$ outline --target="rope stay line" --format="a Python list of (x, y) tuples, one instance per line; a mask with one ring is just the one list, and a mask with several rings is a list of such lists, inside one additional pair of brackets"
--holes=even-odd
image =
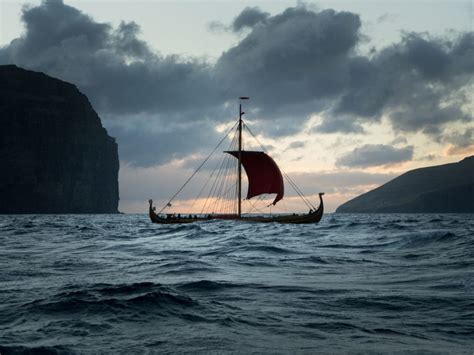
[[(313, 185), (309, 176), (304, 173), (305, 167), (300, 164), (290, 164), (295, 153), (286, 152), (291, 148), (299, 147), (295, 142), (285, 149), (291, 141), (268, 138), (260, 128), (268, 126), (268, 122), (260, 127), (260, 120), (243, 120), (245, 114), (242, 100), (249, 100), (248, 96), (239, 96), (238, 101), (238, 119), (229, 111), (225, 118), (237, 121), (217, 125), (212, 128), (214, 140), (201, 144), (199, 149), (192, 154), (170, 162), (168, 168), (175, 171), (158, 172), (160, 176), (171, 178), (171, 174), (176, 176), (170, 182), (176, 186), (166, 193), (162, 180), (158, 179), (158, 187), (162, 193), (155, 203), (153, 199), (149, 199), (148, 215), (152, 223), (167, 225), (173, 224), (208, 223), (215, 221), (227, 221), (265, 223), (276, 223), (288, 225), (305, 224), (315, 224), (320, 222), (324, 214), (323, 192), (319, 192), (319, 205), (317, 209), (310, 199), (317, 203), (317, 187)], [(271, 155), (277, 155), (291, 172), (291, 178), (278, 164)], [(252, 116), (257, 112), (249, 107)], [(303, 190), (307, 191), (308, 197), (303, 194)], [(301, 183), (302, 190), (295, 182)], [(259, 134), (254, 134), (251, 127)]]
[(248, 199), (246, 201), (250, 204), (251, 208), (243, 215), (248, 215), (255, 211), (259, 212), (263, 214), (266, 212), (256, 206), (255, 205), (255, 204), (264, 200), (264, 195), (261, 195), (256, 198), (255, 203), (252, 203), (252, 201)]
[(296, 184), (286, 172), (282, 170), (284, 175), (284, 176), (293, 188), (302, 199), (305, 203), (310, 209), (316, 209), (314, 205), (306, 198)]
[[(202, 208), (201, 213), (202, 214), (209, 212), (212, 213), (216, 208), (220, 206), (221, 199), (220, 194), (223, 188), (223, 184), (225, 184), (229, 178), (229, 166), (232, 162), (230, 156), (225, 154), (221, 160), (220, 166), (218, 171), (214, 179), (207, 198)], [(231, 150), (236, 147), (238, 142), (237, 129), (229, 147), (230, 151)], [(228, 210), (229, 206), (224, 207)], [(212, 207), (212, 210), (208, 210), (208, 209)], [(214, 203), (211, 202), (214, 198)], [(233, 128), (235, 128), (235, 124)]]
[[(296, 184), (286, 172), (280, 167), (280, 169), (283, 173), (283, 175), (285, 178), (290, 184), (295, 191), (300, 197), (306, 205), (308, 208), (316, 210), (316, 207), (307, 199), (299, 188)], [(247, 129), (247, 130), (260, 146), (263, 151), (265, 150), (263, 145), (254, 134), (248, 126), (244, 122), (244, 128)]]
[(189, 182), (197, 173), (204, 165), (215, 152), (222, 143), (228, 136), (231, 131), (232, 133), (232, 131), (237, 124), (236, 122), (227, 132), (217, 145), (201, 164), (198, 167), (193, 173), (185, 182), (180, 188), (169, 200), (162, 208), (158, 213), (158, 214), (162, 213), (165, 208), (169, 206), (174, 199), (184, 188)]
[[(217, 211), (222, 214), (237, 214), (238, 208), (238, 163), (232, 155), (228, 154), (223, 154), (223, 156), (213, 170), (191, 205), (191, 211), (196, 203), (211, 184), (201, 209), (200, 214), (212, 214)], [(211, 152), (205, 159), (195, 170), (173, 196), (169, 200), (158, 213), (159, 214), (163, 212), (179, 194), (208, 161), (211, 157), (228, 137), (230, 140), (228, 151), (233, 151), (237, 150), (239, 141), (238, 122), (236, 122), (226, 133)], [(316, 208), (304, 195), (300, 189), (289, 175), (280, 167), (285, 179), (309, 208), (316, 210)], [(269, 196), (262, 194), (252, 201), (245, 199), (250, 205), (249, 210), (245, 214), (249, 214), (254, 212), (265, 213), (262, 209), (264, 207), (259, 208), (255, 204), (263, 201)], [(242, 126), (254, 139), (263, 151), (266, 151), (263, 145), (245, 122), (242, 122)], [(232, 138), (229, 137), (234, 130)], [(287, 211), (285, 207), (283, 210)]]
[[(192, 211), (196, 203), (202, 195), (208, 184), (212, 179), (218, 169), (219, 165), (216, 165), (208, 179), (206, 179), (206, 181), (196, 198), (190, 208), (190, 211)], [(222, 157), (221, 161), (225, 158), (223, 157)], [(202, 215), (202, 210), (201, 213)]]

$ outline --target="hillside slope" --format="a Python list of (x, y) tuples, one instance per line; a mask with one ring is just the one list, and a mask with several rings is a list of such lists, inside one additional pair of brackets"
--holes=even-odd
[(337, 208), (336, 212), (341, 213), (474, 213), (474, 156), (470, 156), (457, 163), (448, 164), (411, 170), (381, 186), (357, 197), (343, 204)]

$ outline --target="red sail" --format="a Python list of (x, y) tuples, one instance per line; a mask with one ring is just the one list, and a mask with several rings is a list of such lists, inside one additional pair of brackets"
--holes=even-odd
[[(272, 158), (263, 152), (255, 151), (241, 151), (241, 161), (247, 175), (249, 182), (247, 197), (247, 199), (266, 193), (277, 193), (273, 205), (283, 198), (284, 192), (284, 187), (283, 178), (280, 169)], [(229, 153), (238, 159), (239, 155), (239, 151), (228, 151), (225, 153)]]

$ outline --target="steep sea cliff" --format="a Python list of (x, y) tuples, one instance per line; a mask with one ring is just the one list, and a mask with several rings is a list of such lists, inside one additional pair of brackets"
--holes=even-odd
[(13, 65), (0, 66), (0, 148), (0, 213), (116, 213), (118, 208), (118, 179), (119, 161), (115, 139), (109, 136), (87, 98), (72, 84), (48, 76), (42, 73), (22, 69)]

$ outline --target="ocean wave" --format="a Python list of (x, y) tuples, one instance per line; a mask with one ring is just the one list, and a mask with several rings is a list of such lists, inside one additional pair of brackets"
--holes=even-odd
[(208, 263), (203, 262), (195, 260), (184, 260), (180, 261), (172, 262), (162, 264), (158, 267), (163, 270), (163, 272), (167, 274), (188, 275), (195, 273), (212, 273), (217, 272), (218, 269), (214, 266)]
[(222, 281), (202, 280), (197, 281), (188, 282), (177, 285), (178, 289), (186, 291), (219, 291), (227, 289), (242, 288), (246, 288), (251, 287), (251, 285), (234, 283)]
[(132, 311), (142, 311), (153, 312), (154, 310), (161, 311), (174, 308), (174, 307), (185, 308), (197, 306), (198, 302), (185, 294), (181, 294), (162, 285), (150, 283), (136, 283), (138, 284), (106, 285), (97, 285), (80, 290), (62, 292), (44, 299), (35, 300), (22, 306), (22, 309), (27, 312), (45, 314), (111, 314), (126, 313)]
[(440, 244), (453, 244), (460, 240), (459, 236), (451, 232), (443, 231), (429, 231), (427, 232), (416, 232), (405, 235), (402, 235), (396, 243), (399, 248), (418, 248), (425, 247), (429, 245)]
[(0, 216), (0, 353), (119, 353), (174, 352), (193, 353), (210, 351), (291, 353), (342, 352), (376, 353), (382, 348), (401, 352), (418, 352), (460, 353), (472, 347), (474, 240), (474, 220), (471, 215), (361, 215), (327, 214), (319, 224), (308, 226), (210, 221), (186, 225), (152, 225), (144, 215), (64, 216)]
[(74, 344), (72, 345), (64, 345), (42, 346), (30, 346), (32, 347), (24, 346), (4, 346), (0, 345), (0, 353), (6, 355), (28, 355), (39, 354), (64, 355), (75, 354), (74, 348)]
[(370, 332), (366, 328), (360, 327), (353, 324), (338, 321), (332, 322), (316, 322), (312, 321), (314, 322), (309, 322), (301, 324), (300, 326), (307, 328), (315, 329), (326, 332), (336, 332), (355, 331), (353, 330), (359, 331)]
[(290, 254), (295, 253), (291, 250), (286, 248), (274, 246), (266, 245), (247, 245), (249, 246), (244, 246), (235, 250), (238, 252), (251, 252), (249, 253), (255, 252), (259, 253), (280, 254)]

